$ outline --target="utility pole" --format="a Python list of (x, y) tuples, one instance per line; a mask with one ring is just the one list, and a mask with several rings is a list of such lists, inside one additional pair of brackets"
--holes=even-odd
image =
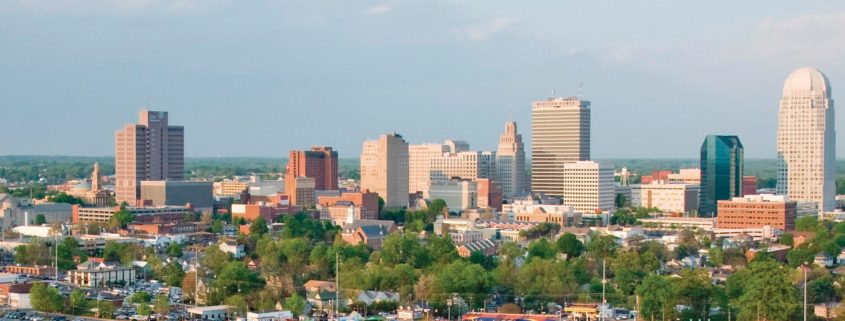
[(803, 278), (803, 321), (807, 321), (807, 269), (806, 264), (802, 264)]
[(603, 259), (602, 272), (602, 306), (599, 310), (599, 315), (601, 320), (604, 320), (604, 314), (601, 309), (606, 309), (606, 282), (607, 284), (606, 275), (606, 259), (607, 258)]
[(339, 259), (339, 253), (336, 253), (336, 292), (335, 305), (334, 316), (336, 320), (339, 309), (340, 296), (339, 277), (339, 264), (340, 266)]

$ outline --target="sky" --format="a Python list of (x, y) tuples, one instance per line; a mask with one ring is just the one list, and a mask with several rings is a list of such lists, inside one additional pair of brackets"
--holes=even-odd
[[(743, 141), (746, 157), (771, 158), (775, 157), (778, 104), (784, 79), (795, 68), (814, 65), (829, 77), (836, 101), (838, 84), (845, 84), (845, 2), (839, 1), (340, 1), (119, 0), (7, 0), (0, 5), (0, 155), (113, 155), (115, 129), (136, 122), (140, 108), (169, 111), (170, 123), (185, 126), (187, 157), (286, 156), (288, 150), (320, 145), (334, 146), (342, 157), (358, 157), (362, 142), (396, 130), (410, 143), (440, 142), (448, 138), (467, 140), (474, 149), (494, 149), (506, 121), (515, 120), (529, 149), (531, 102), (549, 97), (577, 95), (592, 102), (592, 158), (695, 158), (706, 134), (736, 134)], [(837, 157), (845, 157), (845, 111), (837, 114)]]

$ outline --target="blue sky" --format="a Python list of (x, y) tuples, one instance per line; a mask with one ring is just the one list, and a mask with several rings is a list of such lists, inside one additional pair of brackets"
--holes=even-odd
[[(171, 123), (185, 125), (187, 156), (284, 156), (288, 150), (317, 145), (335, 146), (343, 157), (358, 157), (362, 141), (396, 129), (411, 143), (438, 142), (448, 138), (467, 140), (473, 148), (494, 149), (505, 122), (512, 117), (530, 146), (530, 102), (551, 95), (581, 95), (592, 102), (593, 158), (636, 158), (695, 157), (706, 134), (737, 134), (745, 145), (747, 157), (774, 158), (778, 102), (783, 81), (792, 69), (810, 65), (824, 71), (832, 82), (834, 99), (845, 77), (845, 3), (839, 1), (795, 2), (785, 1), (542, 1), (380, 2), (364, 1), (88, 0), (11, 0), (0, 3), (0, 130), (0, 155), (17, 154), (69, 155), (113, 155), (113, 132), (126, 123), (135, 122), (141, 106), (170, 111)], [(844, 116), (840, 110), (837, 155), (845, 157)]]

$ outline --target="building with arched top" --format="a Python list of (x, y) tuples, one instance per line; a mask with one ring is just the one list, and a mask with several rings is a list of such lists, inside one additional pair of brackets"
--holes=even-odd
[(834, 103), (831, 97), (831, 88), (827, 77), (815, 68), (805, 67), (793, 71), (786, 79), (783, 89), (783, 96), (780, 102), (777, 144), (778, 171), (777, 176), (777, 194), (788, 195), (792, 201), (817, 203), (819, 214), (835, 209), (835, 144)]

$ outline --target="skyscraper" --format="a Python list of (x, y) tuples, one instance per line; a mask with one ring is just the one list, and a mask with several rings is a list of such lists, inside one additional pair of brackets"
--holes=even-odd
[(789, 199), (798, 202), (813, 202), (818, 204), (819, 213), (833, 210), (835, 205), (835, 145), (834, 102), (831, 98), (831, 89), (829, 81), (824, 74), (813, 68), (801, 68), (792, 72), (785, 81), (783, 89), (783, 96), (780, 102), (777, 153), (778, 161), (777, 194), (788, 195)]
[(409, 195), (408, 189), (409, 185), (408, 152), (408, 143), (397, 133), (381, 135), (378, 140), (369, 140), (364, 142), (360, 161), (361, 191), (367, 190), (378, 193), (385, 201), (385, 207), (392, 208), (408, 207)]
[(184, 127), (168, 125), (168, 112), (142, 110), (139, 114), (140, 124), (129, 124), (115, 133), (115, 149), (116, 199), (118, 203), (125, 201), (131, 205), (136, 205), (140, 197), (140, 182), (144, 180), (184, 180)]
[(289, 152), (289, 161), (287, 167), (287, 174), (291, 174), (295, 177), (309, 177), (315, 179), (315, 190), (338, 190), (338, 153), (330, 147), (316, 146), (307, 151), (299, 150), (294, 150)]
[(717, 201), (722, 200), (729, 200), (735, 197), (742, 196), (742, 186), (744, 166), (744, 153), (742, 144), (737, 136), (708, 135), (701, 146), (700, 153), (700, 159), (701, 179), (699, 199), (699, 215), (712, 216), (717, 214)]
[(570, 206), (577, 211), (591, 214), (602, 211), (613, 211), (615, 207), (614, 168), (591, 161), (579, 161), (571, 163), (564, 164), (563, 194), (563, 205)]
[(517, 124), (514, 122), (507, 122), (505, 126), (505, 132), (500, 136), (499, 143), (496, 155), (496, 175), (495, 179), (502, 187), (503, 196), (507, 198), (511, 198), (524, 195), (528, 192), (525, 169), (525, 153), (521, 135), (517, 133)]
[(582, 100), (576, 97), (551, 97), (546, 100), (534, 102), (532, 108), (532, 167), (531, 188), (533, 192), (541, 192), (551, 196), (563, 196), (564, 164), (590, 159), (590, 102)]

